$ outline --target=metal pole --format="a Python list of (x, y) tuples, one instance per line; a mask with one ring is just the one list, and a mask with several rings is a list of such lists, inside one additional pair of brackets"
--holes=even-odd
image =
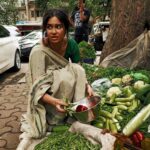
[(30, 19), (29, 14), (29, 9), (28, 0), (25, 0), (26, 11), (27, 21), (31, 20)]

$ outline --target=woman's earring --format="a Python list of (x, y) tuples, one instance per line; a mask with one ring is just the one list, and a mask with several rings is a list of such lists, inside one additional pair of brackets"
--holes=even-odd
[(43, 35), (45, 39), (46, 36), (47, 38), (47, 32), (45, 30)]

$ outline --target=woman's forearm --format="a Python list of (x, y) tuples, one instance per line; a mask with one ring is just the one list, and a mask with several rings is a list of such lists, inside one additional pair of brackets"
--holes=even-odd
[(46, 93), (46, 95), (45, 93), (41, 99), (43, 102), (53, 106), (57, 108), (56, 109), (60, 112), (67, 112), (64, 110), (64, 106), (65, 106), (69, 105), (61, 99), (58, 99), (53, 97)]
[(54, 106), (56, 105), (56, 101), (57, 99), (53, 97), (46, 93), (46, 95), (45, 93), (41, 99), (43, 102)]

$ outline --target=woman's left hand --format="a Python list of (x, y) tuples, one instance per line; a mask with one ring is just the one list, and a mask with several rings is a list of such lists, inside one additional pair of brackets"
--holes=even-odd
[(87, 90), (87, 92), (89, 97), (92, 96), (94, 96), (94, 92), (90, 85), (88, 83), (86, 88)]

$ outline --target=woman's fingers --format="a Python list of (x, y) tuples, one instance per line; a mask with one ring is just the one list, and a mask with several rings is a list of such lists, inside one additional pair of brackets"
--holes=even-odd
[(62, 100), (58, 99), (60, 100), (57, 100), (56, 104), (63, 105), (63, 106), (67, 106), (68, 104)]
[(94, 96), (94, 93), (90, 85), (87, 85), (87, 90), (88, 96)]
[(66, 112), (66, 110), (64, 110), (64, 106), (67, 106), (68, 104), (62, 100), (61, 101), (60, 99), (56, 101), (56, 109), (60, 112)]
[(56, 105), (57, 112), (58, 111), (64, 113), (67, 111), (63, 109), (65, 108), (62, 107), (62, 105)]

